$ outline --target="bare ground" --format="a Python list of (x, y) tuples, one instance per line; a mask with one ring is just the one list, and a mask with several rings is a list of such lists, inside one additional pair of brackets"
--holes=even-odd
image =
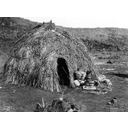
[[(89, 112), (105, 112), (116, 111), (121, 112), (128, 111), (128, 85), (127, 74), (125, 77), (121, 75), (121, 76), (117, 74), (121, 72), (123, 74), (127, 72), (128, 70), (127, 66), (122, 65), (122, 63), (120, 64), (116, 64), (106, 65), (104, 64), (98, 65), (100, 72), (104, 73), (111, 81), (113, 85), (112, 88), (113, 89), (112, 92), (108, 92), (107, 94), (103, 95), (101, 95), (91, 94), (85, 91), (83, 91), (79, 89), (71, 90), (73, 89), (68, 89), (65, 94), (67, 96), (74, 100), (76, 103), (80, 103), (86, 105), (87, 109), (86, 111)], [(13, 85), (5, 84), (2, 77), (1, 76), (0, 83), (0, 111), (2, 112), (6, 111), (11, 112), (31, 112), (35, 110), (35, 107), (37, 102), (41, 103), (41, 98), (43, 97), (46, 102), (50, 104), (52, 101), (52, 100), (60, 97), (61, 93), (53, 93), (49, 92), (36, 88), (19, 86)], [(114, 97), (118, 98), (117, 99), (117, 102), (113, 104), (109, 105), (107, 103)], [(106, 70), (106, 69), (114, 68), (114, 70)], [(117, 75), (113, 74), (116, 73)], [(1, 63), (3, 62), (2, 60)]]

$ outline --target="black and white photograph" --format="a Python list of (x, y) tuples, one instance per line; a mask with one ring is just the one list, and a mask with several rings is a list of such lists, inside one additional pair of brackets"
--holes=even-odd
[[(92, 1), (85, 6), (82, 6), (83, 10), (78, 12), (84, 16), (78, 17), (64, 17), (58, 16), (53, 17), (51, 16), (47, 17), (42, 15), (35, 17), (20, 16), (0, 17), (0, 111), (3, 112), (127, 112), (128, 110), (128, 19), (126, 19), (126, 12), (121, 11), (119, 8), (116, 8), (116, 2), (114, 7), (111, 7), (111, 1), (109, 9), (106, 5), (107, 3), (102, 2), (101, 5), (94, 8), (97, 5), (88, 6)], [(52, 13), (52, 9), (50, 5), (45, 11)], [(66, 11), (65, 3), (66, 2), (62, 2)], [(84, 8), (85, 10), (85, 14), (83, 14)], [(102, 16), (101, 13), (103, 9)], [(73, 3), (71, 7), (72, 9)]]

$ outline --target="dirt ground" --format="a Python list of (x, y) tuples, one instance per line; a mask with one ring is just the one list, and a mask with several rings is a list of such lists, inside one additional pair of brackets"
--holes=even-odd
[[(107, 94), (103, 95), (101, 95), (91, 94), (86, 91), (84, 91), (77, 89), (72, 90), (72, 89), (69, 90), (64, 94), (71, 98), (75, 100), (75, 102), (77, 102), (86, 105), (87, 111), (88, 112), (121, 112), (128, 111), (128, 77), (127, 75), (128, 71), (127, 62), (116, 63), (112, 64), (106, 64), (106, 60), (94, 60), (96, 65), (100, 72), (106, 75), (106, 77), (110, 79), (113, 85), (112, 86), (112, 92), (108, 92)], [(6, 84), (4, 83), (4, 79), (1, 75), (0, 80), (0, 111), (3, 112), (33, 112), (37, 103), (41, 103), (42, 96), (46, 102), (47, 100), (47, 103), (51, 103), (53, 99), (59, 98), (61, 94), (59, 93), (53, 93), (49, 92), (36, 88), (13, 85)], [(117, 97), (117, 102), (113, 104), (109, 105), (107, 104), (113, 97)], [(1, 71), (4, 61), (1, 60), (4, 58), (0, 58)]]

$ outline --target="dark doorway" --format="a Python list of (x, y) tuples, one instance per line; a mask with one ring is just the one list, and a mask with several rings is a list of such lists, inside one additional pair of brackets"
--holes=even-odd
[(70, 86), (70, 79), (68, 67), (65, 59), (61, 58), (58, 58), (57, 63), (58, 63), (57, 70), (59, 78), (59, 84), (62, 85), (66, 86)]

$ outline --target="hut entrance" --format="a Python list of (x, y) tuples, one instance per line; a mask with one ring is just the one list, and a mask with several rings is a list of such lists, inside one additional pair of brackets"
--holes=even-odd
[(65, 59), (61, 58), (58, 58), (57, 63), (58, 63), (57, 70), (59, 78), (59, 84), (62, 85), (66, 86), (70, 86), (70, 80), (68, 67)]

